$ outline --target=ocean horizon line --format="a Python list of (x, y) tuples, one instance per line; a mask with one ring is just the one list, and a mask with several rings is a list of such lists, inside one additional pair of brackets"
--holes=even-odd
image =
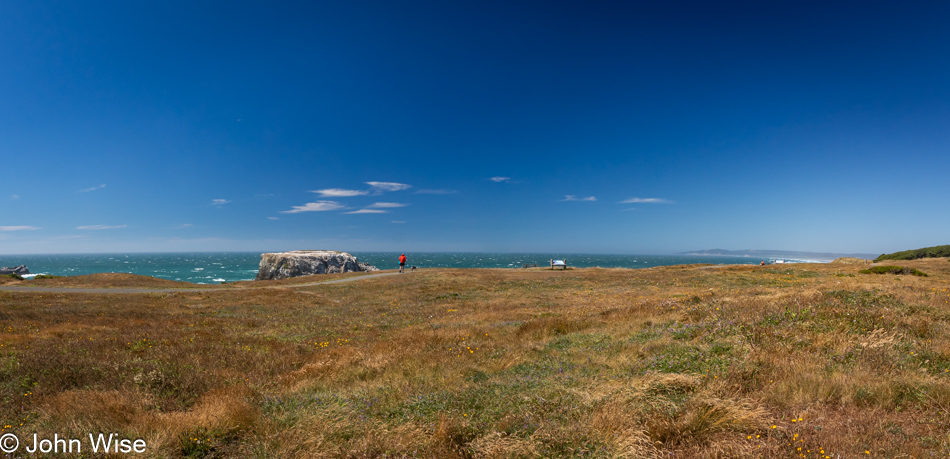
[(137, 251), (115, 252), (43, 252), (21, 253), (0, 253), (0, 257), (17, 256), (94, 255), (140, 255), (163, 254), (215, 254), (238, 253), (271, 253), (297, 251), (335, 251), (349, 253), (410, 253), (451, 254), (524, 254), (534, 255), (551, 253), (555, 254), (594, 255), (617, 255), (621, 256), (640, 255), (660, 256), (669, 255), (685, 255), (685, 252), (574, 252), (552, 251), (457, 251), (423, 250), (418, 251), (402, 250), (347, 250), (325, 249), (292, 249), (290, 250), (275, 250), (265, 251), (243, 250), (188, 251)]
[(671, 256), (746, 257), (759, 257), (771, 254), (821, 254), (846, 256), (851, 255), (874, 255), (866, 254), (827, 252), (797, 251), (774, 249), (737, 250), (728, 252), (749, 252), (740, 254), (736, 253), (703, 253), (704, 250), (681, 251), (677, 252), (623, 251), (613, 252), (587, 251), (474, 251), (470, 250), (460, 251), (428, 250), (349, 250), (321, 249), (310, 249), (272, 250), (267, 251), (243, 250), (185, 251), (127, 251), (105, 252), (42, 252), (0, 253), (0, 257), (25, 256), (122, 255), (153, 255), (176, 254), (208, 254), (271, 253), (297, 251), (335, 251), (353, 254), (362, 253), (398, 253), (443, 254), (488, 254), (511, 255), (540, 255), (544, 254), (565, 255), (581, 255), (652, 256)]
[[(29, 271), (28, 278), (38, 275), (71, 276), (110, 272), (136, 274), (172, 280), (203, 284), (253, 280), (258, 272), (261, 252), (181, 252), (135, 253), (116, 252), (92, 254), (54, 254), (0, 255), (0, 266), (14, 266), (25, 265)], [(763, 261), (770, 261), (769, 257), (720, 256), (713, 255), (639, 254), (526, 253), (464, 252), (410, 252), (405, 252), (409, 257), (408, 265), (420, 268), (506, 269), (521, 268), (527, 265), (546, 266), (551, 259), (566, 259), (568, 266), (579, 268), (600, 267), (634, 269), (673, 265), (696, 264), (758, 264)], [(368, 252), (350, 252), (361, 261), (381, 269), (398, 269), (397, 252)], [(820, 263), (824, 261), (783, 257), (785, 262)]]

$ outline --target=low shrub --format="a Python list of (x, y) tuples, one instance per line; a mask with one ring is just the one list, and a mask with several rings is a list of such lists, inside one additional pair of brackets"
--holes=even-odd
[(897, 266), (876, 266), (876, 267), (865, 269), (858, 272), (865, 274), (911, 274), (911, 275), (927, 277), (927, 274), (916, 269)]

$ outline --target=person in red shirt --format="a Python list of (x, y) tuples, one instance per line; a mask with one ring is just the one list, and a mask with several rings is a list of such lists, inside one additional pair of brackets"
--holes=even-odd
[(404, 270), (407, 258), (405, 254), (403, 253), (399, 258), (399, 267), (400, 265), (399, 272), (402, 273), (404, 272)]

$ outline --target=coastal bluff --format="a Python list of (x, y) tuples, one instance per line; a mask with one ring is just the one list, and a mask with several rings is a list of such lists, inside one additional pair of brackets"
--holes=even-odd
[(271, 280), (318, 274), (374, 271), (378, 271), (377, 268), (366, 263), (360, 263), (355, 256), (345, 252), (322, 250), (300, 250), (284, 252), (262, 254), (258, 273), (255, 280)]

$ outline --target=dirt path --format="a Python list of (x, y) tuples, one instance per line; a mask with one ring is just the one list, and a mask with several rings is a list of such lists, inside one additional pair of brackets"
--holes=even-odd
[(397, 271), (377, 274), (301, 284), (280, 286), (240, 287), (234, 288), (80, 288), (58, 287), (38, 287), (0, 286), (0, 291), (23, 292), (64, 293), (131, 294), (154, 293), (194, 292), (227, 291), (264, 288), (271, 289), (289, 289), (319, 285), (349, 282), (399, 274)]

